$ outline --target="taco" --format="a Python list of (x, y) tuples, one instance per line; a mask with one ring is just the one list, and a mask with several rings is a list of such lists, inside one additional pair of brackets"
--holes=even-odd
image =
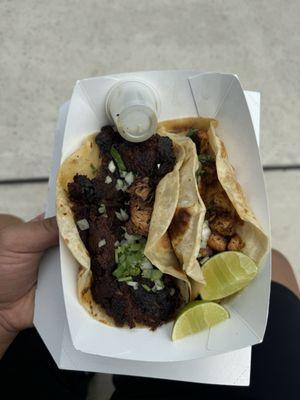
[(174, 317), (177, 310), (188, 298), (189, 283), (173, 250), (168, 234), (168, 228), (174, 215), (179, 195), (179, 170), (185, 158), (185, 148), (168, 137), (163, 137), (157, 134), (142, 143), (128, 143), (110, 126), (103, 127), (100, 133), (89, 136), (78, 150), (64, 161), (60, 168), (57, 179), (57, 218), (60, 232), (67, 246), (80, 265), (78, 276), (78, 296), (81, 303), (94, 318), (111, 326), (138, 327), (148, 327), (153, 330)]
[(195, 177), (199, 164), (195, 146), (191, 140), (187, 137), (179, 134), (176, 129), (172, 129), (172, 133), (167, 131), (168, 122), (161, 122), (158, 127), (158, 132), (162, 135), (167, 135), (172, 138), (174, 142), (182, 146), (185, 151), (185, 157), (180, 168), (179, 177), (180, 182), (178, 200), (175, 213), (169, 228), (168, 233), (174, 250), (182, 268), (188, 277), (199, 283), (204, 283), (203, 275), (197, 258), (199, 254), (199, 248), (194, 244), (200, 241), (201, 229), (205, 215), (205, 206), (199, 194)]
[[(176, 253), (181, 243), (178, 237), (178, 226), (180, 227), (182, 241), (188, 236), (190, 227), (195, 223), (195, 218), (200, 224), (193, 245), (192, 253), (195, 261), (197, 258), (201, 265), (214, 254), (225, 251), (240, 251), (249, 256), (259, 265), (268, 248), (268, 239), (251, 209), (243, 190), (237, 180), (234, 169), (229, 162), (225, 146), (216, 133), (217, 120), (205, 118), (186, 118), (161, 122), (158, 131), (162, 134), (168, 134), (175, 133), (180, 136), (188, 137), (193, 146), (186, 150), (194, 160), (196, 152), (199, 163), (194, 178), (194, 182), (198, 187), (200, 197), (201, 217), (189, 215), (190, 220), (185, 227), (180, 223), (182, 208), (178, 206), (169, 229), (170, 238)], [(180, 181), (186, 183), (189, 178), (190, 171), (186, 170), (183, 163), (180, 172)], [(187, 191), (186, 189), (178, 196), (182, 198), (181, 203), (185, 201)], [(201, 283), (199, 279), (195, 279), (190, 275), (196, 282)]]

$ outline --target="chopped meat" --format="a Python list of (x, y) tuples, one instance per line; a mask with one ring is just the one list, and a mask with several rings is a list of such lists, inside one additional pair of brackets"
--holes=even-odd
[(235, 234), (230, 240), (227, 246), (227, 250), (232, 251), (240, 251), (245, 245), (245, 244), (242, 240), (238, 234)]
[[(108, 171), (108, 170), (105, 165), (103, 165), (100, 172), (98, 174), (93, 180), (93, 182), (95, 189), (95, 196), (96, 200), (104, 199), (112, 201), (116, 201), (118, 204), (118, 194), (116, 188), (116, 183), (117, 179), (115, 175)], [(107, 183), (107, 177), (111, 178), (111, 182)]]
[(203, 153), (207, 153), (209, 150), (209, 146), (208, 135), (207, 131), (201, 130), (197, 130), (193, 136), (191, 137), (195, 144), (196, 144), (197, 152), (202, 154)]
[(110, 154), (110, 151), (111, 147), (115, 141), (119, 139), (119, 137), (118, 133), (114, 132), (113, 128), (110, 126), (106, 126), (102, 128), (100, 133), (96, 136), (96, 142), (102, 155)]
[(70, 200), (74, 202), (84, 204), (88, 204), (92, 202), (95, 198), (95, 188), (92, 181), (86, 176), (84, 175), (80, 175), (76, 174), (73, 179), (73, 182), (68, 183), (68, 192)]
[(153, 188), (150, 186), (149, 181), (149, 177), (145, 177), (143, 178), (136, 178), (133, 183), (128, 189), (127, 191), (129, 192), (131, 196), (135, 196), (139, 197), (144, 201), (148, 200), (152, 200), (153, 194)]
[(130, 215), (129, 228), (133, 233), (138, 234), (143, 236), (147, 236), (149, 229), (151, 217), (153, 209), (153, 206), (146, 203), (139, 198), (135, 196), (130, 199)]
[(207, 243), (210, 248), (215, 251), (220, 252), (225, 251), (226, 249), (227, 243), (227, 239), (221, 235), (217, 233), (212, 233), (209, 238)]
[[(89, 206), (86, 204), (76, 203), (78, 204), (73, 203), (75, 204), (72, 204), (72, 213), (73, 211), (75, 221), (78, 221), (84, 219), (88, 220), (89, 218)], [(84, 244), (86, 244), (88, 239), (88, 230), (80, 230), (79, 228), (79, 233), (80, 237)]]
[(200, 153), (205, 153), (209, 151), (209, 147), (208, 132), (206, 131), (201, 130), (199, 131), (200, 141)]
[(162, 137), (156, 134), (151, 137), (151, 138), (144, 142), (137, 144), (124, 141), (116, 146), (117, 150), (119, 151), (124, 162), (127, 170), (144, 177), (151, 177), (153, 178), (162, 177), (169, 172), (173, 170), (176, 160), (173, 150), (173, 145), (171, 140), (167, 137)]
[[(155, 292), (148, 292), (143, 288), (142, 283), (152, 288), (153, 282), (138, 275), (133, 278), (138, 284), (137, 291), (125, 282), (119, 282), (113, 274), (117, 267), (115, 260), (115, 244), (122, 241), (124, 233), (123, 229), (125, 224), (128, 233), (147, 236), (152, 212), (156, 185), (165, 174), (172, 170), (176, 161), (171, 140), (157, 135), (142, 143), (127, 143), (112, 127), (106, 126), (96, 137), (96, 142), (99, 147), (102, 158), (101, 167), (93, 179), (77, 174), (68, 186), (68, 193), (75, 220), (86, 219), (89, 225), (88, 229), (78, 230), (81, 238), (90, 254), (91, 260), (92, 281), (91, 290), (94, 301), (99, 304), (113, 319), (118, 326), (127, 325), (132, 328), (139, 322), (154, 329), (173, 318), (176, 311), (181, 304), (182, 300), (175, 278), (165, 275), (161, 279), (164, 284), (164, 288)], [(121, 178), (118, 168), (112, 173), (107, 167), (112, 157), (110, 153), (112, 145), (119, 151), (127, 170), (139, 175), (126, 192), (116, 189), (116, 181)], [(126, 223), (118, 218), (116, 214), (121, 208), (130, 216), (130, 220)]]
[(208, 246), (204, 248), (201, 248), (200, 251), (200, 256), (203, 257), (209, 257), (213, 255), (213, 250)]
[[(164, 289), (154, 293), (145, 291), (141, 285), (146, 284), (150, 287), (154, 286), (152, 282), (140, 276), (135, 279), (138, 283), (138, 287), (135, 291), (125, 283), (120, 283), (112, 278), (112, 274), (104, 274), (102, 279), (98, 278), (94, 279), (92, 283), (92, 293), (94, 300), (102, 306), (107, 311), (108, 315), (112, 316), (117, 326), (124, 326), (125, 323), (132, 328), (138, 323), (144, 324), (154, 330), (163, 323), (169, 321), (174, 315), (181, 303), (181, 295), (178, 287), (173, 277), (166, 275), (163, 276)], [(95, 271), (95, 267), (92, 263), (92, 267)]]
[[(119, 238), (117, 232), (113, 232), (111, 220), (109, 218), (102, 216), (96, 216), (92, 215), (90, 219), (89, 224), (89, 232), (88, 245), (87, 247), (90, 254), (97, 255), (98, 263), (102, 266), (107, 267), (112, 267), (115, 263), (115, 243)], [(100, 247), (99, 248), (99, 243), (101, 240), (105, 240), (105, 245)]]
[(217, 178), (217, 173), (215, 161), (207, 161), (209, 162), (202, 163), (201, 177), (206, 184), (210, 184), (217, 181), (218, 177)]
[(232, 236), (235, 232), (235, 228), (236, 222), (235, 224), (235, 219), (233, 218), (229, 215), (217, 215), (209, 224), (211, 230), (224, 236)]
[[(176, 311), (180, 305), (181, 297), (179, 289), (176, 284), (174, 287), (174, 278), (165, 274), (163, 280), (165, 287), (164, 289), (156, 292), (154, 296), (152, 292), (144, 291), (140, 284), (139, 287), (134, 293), (135, 302), (139, 305), (138, 309), (143, 311), (139, 316), (136, 316), (136, 321), (143, 323), (145, 323), (145, 318), (152, 321), (152, 325), (157, 328), (157, 321), (162, 321), (162, 322), (170, 320), (170, 316), (173, 317)], [(149, 281), (147, 282), (144, 278), (140, 278), (141, 281), (149, 285)], [(174, 288), (175, 292), (171, 295), (171, 289)], [(150, 287), (154, 285), (150, 283)], [(175, 300), (174, 297), (179, 297)]]
[(156, 166), (157, 170), (157, 175), (160, 179), (167, 174), (173, 170), (176, 162), (176, 158), (174, 153), (172, 141), (167, 137), (161, 137), (158, 135), (157, 142), (158, 140), (157, 158), (157, 162)]
[(223, 211), (225, 212), (232, 213), (234, 212), (234, 209), (232, 204), (225, 191), (223, 190), (221, 191), (216, 193), (213, 199), (213, 207)]
[(220, 183), (217, 174), (216, 161), (209, 144), (208, 131), (197, 130), (191, 137), (195, 143), (201, 164), (201, 169), (200, 173), (201, 177), (198, 181), (198, 189), (207, 209), (206, 216), (210, 228), (212, 232), (207, 242), (207, 247), (200, 250), (200, 256), (204, 257), (209, 256), (214, 252), (221, 252), (227, 250), (241, 250), (245, 245), (240, 237), (236, 233), (236, 226), (243, 223), (233, 206), (227, 194)]
[(203, 198), (206, 205), (211, 209), (217, 209), (218, 211), (230, 213), (234, 213), (235, 211), (231, 202), (223, 188), (219, 182), (217, 182), (211, 185), (206, 185), (205, 192)]
[(130, 215), (130, 220), (126, 225), (128, 233), (133, 234), (138, 234), (143, 236), (147, 236), (149, 229), (150, 222), (153, 209), (153, 199), (154, 195), (153, 190), (149, 183), (149, 177), (143, 177), (145, 178), (137, 177), (128, 190), (130, 197), (129, 203)]

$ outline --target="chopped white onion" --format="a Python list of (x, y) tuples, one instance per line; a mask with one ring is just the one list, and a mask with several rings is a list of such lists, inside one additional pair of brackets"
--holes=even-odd
[(121, 179), (117, 179), (116, 187), (115, 185), (117, 191), (122, 190), (124, 185), (124, 183)]
[(130, 281), (125, 283), (128, 283), (126, 284), (134, 288), (134, 290), (137, 290), (138, 288), (138, 282), (132, 281)]
[(203, 224), (201, 237), (201, 241), (200, 248), (206, 248), (207, 246), (207, 242), (209, 237), (211, 233), (211, 231), (209, 227), (208, 221), (206, 219)]
[(161, 164), (159, 162), (157, 165), (158, 170), (160, 168)]
[(129, 186), (130, 185), (132, 184), (134, 180), (134, 176), (133, 171), (132, 173), (131, 171), (127, 173), (125, 177), (125, 180)]
[(158, 291), (164, 289), (164, 285), (162, 281), (160, 280), (156, 280), (154, 281), (155, 285), (155, 286)]
[(108, 184), (112, 182), (112, 179), (108, 174), (105, 179), (105, 183)]
[(172, 288), (170, 290), (170, 294), (172, 297), (175, 293), (175, 290), (176, 289)]
[(127, 190), (128, 186), (124, 181), (123, 184), (122, 191), (125, 192)]
[(104, 214), (106, 211), (106, 206), (103, 204), (102, 203), (98, 209), (98, 211), (100, 214)]
[(111, 173), (114, 173), (116, 169), (116, 167), (113, 161), (111, 160), (108, 165), (108, 168)]
[(207, 256), (205, 257), (200, 260), (200, 264), (203, 265), (209, 258), (209, 256)]
[(127, 173), (127, 171), (121, 171), (120, 174), (121, 177), (124, 178), (126, 177)]
[(148, 270), (153, 269), (153, 265), (151, 263), (147, 258), (144, 262), (143, 260), (143, 263), (142, 263), (140, 268), (143, 270)]
[(77, 223), (76, 221), (77, 225), (81, 231), (83, 231), (89, 229), (89, 224), (87, 220), (88, 219), (80, 219), (82, 220), (78, 220)]
[(120, 212), (117, 212), (116, 210), (115, 214), (117, 218), (121, 221), (125, 221), (128, 220), (129, 217), (127, 213), (126, 213), (121, 207)]
[(121, 243), (117, 240), (114, 244), (115, 247), (118, 247), (120, 244)]
[(98, 247), (100, 248), (106, 245), (106, 240), (104, 239), (100, 240), (98, 243)]
[(139, 235), (131, 235), (127, 233), (126, 228), (125, 229), (124, 237), (125, 239), (128, 243), (135, 243), (133, 242), (137, 241), (141, 239), (141, 236)]

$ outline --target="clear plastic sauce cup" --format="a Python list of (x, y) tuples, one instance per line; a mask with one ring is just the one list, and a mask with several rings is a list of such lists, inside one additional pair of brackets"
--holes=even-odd
[(159, 111), (159, 99), (157, 94), (153, 88), (148, 84), (144, 82), (136, 80), (120, 81), (111, 88), (107, 96), (106, 103), (106, 111), (109, 117), (115, 124), (121, 136), (127, 140), (133, 142), (139, 142), (144, 141), (151, 137), (156, 131), (158, 120), (157, 115)]

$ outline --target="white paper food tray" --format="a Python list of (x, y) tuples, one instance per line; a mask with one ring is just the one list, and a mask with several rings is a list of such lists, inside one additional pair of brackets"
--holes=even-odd
[[(42, 269), (39, 279), (39, 284), (37, 296), (36, 307), (35, 322), (40, 332), (45, 339), (47, 338), (46, 342), (50, 349), (50, 351), (52, 346), (52, 351), (55, 359), (58, 360), (59, 365), (63, 367), (78, 369), (88, 370), (113, 372), (118, 373), (122, 373), (122, 368), (124, 364), (128, 366), (123, 369), (123, 373), (143, 375), (150, 376), (154, 376), (164, 377), (172, 379), (180, 379), (193, 381), (212, 382), (227, 383), (232, 384), (235, 382), (241, 381), (236, 376), (232, 381), (227, 375), (226, 379), (223, 372), (223, 378), (218, 377), (217, 369), (215, 367), (213, 373), (214, 377), (210, 376), (210, 367), (204, 373), (203, 364), (207, 362), (210, 366), (214, 363), (213, 359), (217, 359), (218, 363), (222, 364), (221, 359), (225, 357), (225, 359), (228, 357), (237, 357), (238, 354), (242, 355), (243, 352), (244, 356), (244, 362), (246, 358), (249, 363), (249, 350), (243, 350), (240, 352), (236, 352), (218, 357), (214, 357), (208, 360), (199, 360), (191, 362), (191, 361), (188, 362), (189, 364), (194, 363), (202, 364), (201, 368), (192, 369), (196, 371), (196, 376), (191, 376), (190, 372), (187, 377), (182, 374), (178, 374), (168, 371), (166, 367), (164, 372), (164, 367), (165, 363), (160, 363), (161, 370), (157, 369), (157, 363), (155, 367), (153, 363), (147, 363), (143, 362), (135, 363), (122, 360), (122, 361), (115, 360), (101, 357), (84, 355), (80, 352), (76, 352), (70, 342), (65, 322), (57, 325), (58, 326), (64, 326), (63, 331), (57, 330), (56, 334), (61, 337), (62, 334), (64, 339), (60, 344), (60, 348), (57, 348), (57, 341), (54, 345), (55, 340), (52, 340), (53, 347), (50, 342), (48, 345), (48, 340), (51, 336), (50, 331), (53, 330), (53, 320), (44, 317), (45, 313), (45, 305), (47, 304), (50, 309), (50, 303), (45, 300), (48, 291), (49, 297), (51, 295), (45, 283), (45, 279), (49, 279), (49, 273), (46, 269)], [(236, 336), (241, 336), (245, 337), (245, 329), (246, 332), (250, 331), (251, 335), (248, 335), (250, 342), (249, 344), (254, 343), (260, 340), (263, 334), (264, 330), (267, 313), (265, 312), (263, 316), (262, 315), (255, 318), (255, 323), (259, 325), (258, 332), (253, 332), (252, 327), (250, 330), (248, 321), (247, 321), (246, 325), (243, 320), (237, 330), (238, 335)], [(80, 358), (85, 360), (90, 359), (87, 363), (83, 362), (82, 366), (76, 365), (76, 361), (71, 367), (70, 364), (66, 367), (66, 360), (62, 361), (65, 357), (62, 356), (66, 350), (67, 347), (72, 354), (73, 354), (72, 359), (76, 353), (80, 354)], [(187, 109), (181, 108), (181, 113), (177, 108), (176, 115), (166, 113), (160, 119), (170, 118), (175, 117), (181, 116), (196, 115), (196, 111), (192, 97), (192, 101), (189, 105), (189, 112)], [(264, 290), (266, 294), (265, 298), (268, 298), (268, 288), (269, 284), (268, 275), (268, 263), (266, 263), (262, 270), (261, 276), (259, 278), (260, 283), (267, 282), (265, 285)], [(253, 110), (259, 113), (259, 97), (255, 96), (254, 94), (250, 94), (248, 99), (252, 99)], [(74, 131), (78, 132), (78, 126), (76, 131), (74, 124), (72, 127), (72, 119), (70, 119), (72, 108), (70, 110), (67, 127), (66, 128), (65, 143), (67, 143), (66, 140), (68, 131)], [(49, 194), (50, 196), (50, 207), (48, 211), (53, 213), (53, 193), (51, 197), (51, 191), (53, 192), (54, 188), (54, 181), (55, 169), (52, 175), (52, 186)], [(211, 350), (206, 348), (205, 353), (201, 355), (205, 356), (213, 354), (219, 351), (225, 351), (229, 349), (222, 347), (218, 346), (220, 347)], [(257, 210), (253, 207), (255, 212), (256, 212), (267, 232), (268, 230), (268, 217), (263, 222), (263, 215), (259, 215), (259, 211), (263, 214), (262, 210)], [(185, 73), (185, 79), (180, 79), (182, 84), (184, 80), (186, 81), (188, 76), (191, 76), (196, 73), (186, 72), (181, 72), (169, 72), (167, 73), (169, 77), (173, 74), (181, 73), (181, 78)], [(99, 130), (100, 126), (104, 124), (105, 121), (100, 119), (101, 122), (97, 121), (97, 127), (91, 126), (87, 133)], [(227, 369), (230, 364), (233, 368), (237, 367), (239, 370), (239, 361), (233, 367), (232, 361), (227, 361), (226, 373), (232, 374), (232, 368)], [(73, 150), (68, 150), (73, 146), (65, 145), (69, 152), (70, 152), (77, 148), (79, 143), (83, 139), (81, 138), (74, 146)], [(96, 363), (91, 363), (91, 359), (95, 358), (98, 360), (100, 359), (103, 363), (97, 363), (98, 365), (97, 370), (95, 364)], [(239, 372), (240, 375), (243, 376), (249, 375), (248, 367), (243, 369), (244, 374)], [(236, 341), (238, 347), (242, 347), (244, 343), (243, 339)], [(54, 261), (54, 257), (57, 257), (57, 250), (52, 250), (52, 262)], [(59, 143), (58, 143), (55, 154), (57, 159), (59, 159)], [(169, 86), (167, 85), (164, 90), (170, 90), (175, 91), (174, 86), (172, 89), (169, 81)], [(51, 262), (50, 254), (48, 254), (44, 262)], [(254, 119), (255, 121), (256, 128), (258, 128), (258, 123), (259, 119), (257, 114), (257, 118)], [(90, 85), (94, 79), (82, 81)], [(178, 371), (180, 371), (180, 365), (185, 365), (185, 363), (176, 363), (176, 366), (178, 366)], [(217, 337), (216, 341), (219, 342), (217, 331), (213, 336), (213, 340), (215, 340), (214, 337)], [(145, 79), (145, 73), (142, 73), (143, 77), (135, 73), (134, 75)], [(178, 90), (183, 90), (181, 89), (177, 79), (176, 85)], [(212, 113), (207, 112), (204, 114), (211, 116), (216, 116)], [(58, 296), (56, 290), (56, 300), (58, 301), (61, 296), (62, 295)], [(61, 120), (60, 130), (63, 129), (63, 121)], [(235, 314), (234, 308), (236, 305), (234, 304), (231, 313)], [(195, 81), (191, 81), (192, 86), (196, 84)], [(94, 116), (97, 115), (94, 108), (93, 112)], [(86, 130), (83, 123), (81, 129)], [(163, 73), (150, 73), (156, 75), (162, 74)], [(167, 84), (167, 79), (164, 79), (164, 83)], [(42, 290), (44, 294), (42, 299), (41, 292)], [(59, 316), (65, 319), (64, 314)], [(73, 112), (79, 111), (78, 109), (74, 111), (74, 106), (73, 108)], [(58, 141), (62, 139), (61, 137), (58, 137)], [(61, 118), (65, 117), (61, 113)], [(252, 128), (251, 121), (250, 122), (250, 128)], [(191, 367), (187, 369), (191, 372)], [(233, 82), (229, 83), (232, 87)], [(48, 330), (47, 327), (47, 321), (49, 321), (48, 324)], [(96, 85), (92, 85), (93, 89)], [(266, 309), (267, 307), (267, 299), (266, 301)], [(103, 364), (105, 360), (105, 368)], [(53, 287), (52, 289), (52, 296), (53, 294)], [(247, 381), (248, 377), (244, 379)], [(172, 79), (174, 80), (174, 74)], [(106, 82), (108, 78), (105, 78)], [(84, 351), (86, 349), (80, 349)], [(155, 371), (154, 375), (153, 375), (153, 371)], [(190, 89), (188, 87), (187, 91)], [(98, 97), (100, 95), (97, 93)], [(56, 275), (56, 280), (58, 278)], [(82, 98), (79, 99), (82, 101)], [(86, 88), (83, 90), (87, 90)], [(74, 137), (76, 138), (76, 134)], [(49, 287), (51, 286), (49, 283)], [(80, 323), (78, 326), (80, 327)], [(143, 368), (141, 367), (143, 364)], [(98, 323), (95, 324), (99, 325)], [(131, 367), (130, 369), (129, 364)], [(230, 148), (229, 151), (230, 154)]]

